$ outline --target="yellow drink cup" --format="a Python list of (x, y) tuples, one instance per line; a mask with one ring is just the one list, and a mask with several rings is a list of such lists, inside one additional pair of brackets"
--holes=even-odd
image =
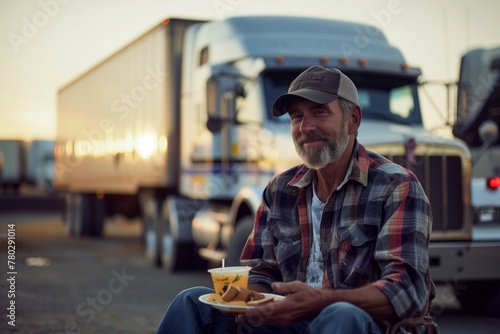
[(250, 267), (238, 266), (231, 266), (227, 267), (214, 268), (207, 271), (211, 274), (214, 287), (215, 293), (222, 295), (230, 284), (246, 289), (248, 286), (248, 279)]

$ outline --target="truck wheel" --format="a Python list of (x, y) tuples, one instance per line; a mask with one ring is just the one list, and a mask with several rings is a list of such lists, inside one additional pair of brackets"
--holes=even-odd
[(80, 237), (89, 235), (90, 231), (90, 203), (89, 196), (84, 194), (75, 194), (74, 197), (74, 202), (72, 207), (73, 211), (72, 215), (73, 217), (73, 226), (72, 230), (74, 236)]
[(149, 196), (144, 199), (142, 210), (143, 222), (145, 232), (144, 237), (146, 253), (146, 259), (153, 265), (159, 267), (161, 266), (160, 251), (160, 239), (161, 233), (158, 228), (158, 219), (159, 221), (158, 212), (158, 206), (156, 201), (154, 197)]
[(500, 314), (500, 307), (496, 304), (496, 309), (492, 309), (493, 301), (495, 301), (496, 297), (500, 295), (500, 281), (496, 280), (491, 281), (476, 281), (460, 283), (459, 288), (455, 288), (455, 294), (462, 306), (467, 312), (474, 313), (478, 313), (482, 314), (492, 312), (496, 314)]
[(72, 237), (77, 237), (76, 218), (75, 212), (76, 210), (75, 205), (76, 207), (76, 197), (72, 194), (67, 194), (65, 197), (65, 209), (64, 216), (65, 221), (68, 226), (69, 235)]
[(179, 271), (184, 271), (192, 269), (192, 262), (195, 255), (194, 252), (194, 245), (189, 243), (182, 243), (174, 239), (172, 235), (168, 234), (164, 234), (162, 242), (163, 249), (162, 250), (162, 266), (166, 271), (171, 273)]
[(70, 196), (68, 208), (68, 219), (70, 235), (78, 237), (86, 236), (101, 237), (103, 233), (104, 213), (104, 206), (101, 200), (96, 197), (92, 194), (76, 194)]
[(227, 264), (231, 266), (240, 266), (240, 257), (243, 249), (249, 236), (253, 229), (254, 218), (251, 216), (245, 216), (238, 221), (233, 235), (231, 241), (230, 246), (228, 252)]
[(195, 246), (192, 241), (183, 241), (179, 240), (178, 229), (179, 224), (182, 224), (186, 222), (180, 222), (180, 213), (175, 202), (180, 200), (179, 198), (175, 199), (171, 197), (163, 203), (160, 223), (161, 239), (161, 257), (162, 267), (168, 272), (185, 271), (193, 269), (203, 265), (202, 261), (196, 253)]
[(91, 215), (89, 235), (93, 237), (102, 237), (103, 235), (105, 215), (105, 210), (104, 203), (103, 199), (101, 199), (93, 195), (89, 195), (91, 204)]

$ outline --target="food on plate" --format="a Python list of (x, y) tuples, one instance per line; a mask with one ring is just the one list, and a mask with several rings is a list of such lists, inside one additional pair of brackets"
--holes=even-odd
[(239, 287), (240, 286), (235, 286), (231, 284), (224, 293), (221, 297), (225, 302), (236, 301), (242, 301), (246, 302), (255, 300), (264, 299), (265, 296), (258, 292), (251, 290)]
[(248, 301), (246, 304), (249, 306), (258, 306), (266, 304), (275, 300), (276, 299), (272, 296), (268, 296), (263, 299)]
[(272, 296), (266, 296), (259, 292), (248, 289), (242, 288), (238, 286), (233, 286), (232, 283), (222, 295), (214, 293), (209, 296), (208, 301), (213, 303), (220, 304), (224, 304), (236, 306), (256, 306), (271, 302), (276, 299)]

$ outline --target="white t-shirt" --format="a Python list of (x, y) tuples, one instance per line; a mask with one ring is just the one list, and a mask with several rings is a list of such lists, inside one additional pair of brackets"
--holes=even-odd
[(309, 286), (317, 288), (322, 288), (322, 284), (324, 275), (324, 269), (323, 256), (320, 249), (320, 230), (321, 218), (325, 204), (317, 196), (315, 190), (315, 181), (312, 186), (313, 188), (312, 207), (311, 208), (312, 214), (313, 234), (311, 242), (312, 242), (312, 246), (310, 252), (306, 272), (306, 282)]
[[(312, 213), (313, 234), (311, 242), (312, 244), (306, 270), (306, 282), (309, 286), (317, 288), (322, 288), (322, 284), (324, 276), (324, 265), (323, 256), (320, 247), (320, 231), (321, 219), (325, 205), (318, 197), (315, 191), (316, 182), (314, 179), (312, 186), (313, 193), (311, 209)], [(348, 176), (351, 173), (353, 161), (352, 160), (342, 183), (335, 189), (340, 190), (348, 180)]]

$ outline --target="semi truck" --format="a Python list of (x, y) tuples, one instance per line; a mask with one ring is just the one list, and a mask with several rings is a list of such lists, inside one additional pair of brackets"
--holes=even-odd
[(46, 192), (52, 191), (53, 168), (53, 152), (54, 142), (51, 140), (46, 140), (36, 139), (32, 140), (10, 139), (2, 139), (0, 142), (0, 158), (3, 162), (0, 167), (0, 188), (6, 193), (17, 194), (22, 186)]
[(26, 182), (26, 164), (27, 142), (21, 140), (11, 139), (0, 140), (0, 183), (0, 189), (4, 192), (8, 192), (17, 193), (22, 183)]
[[(472, 155), (472, 173), (471, 198), (474, 211), (474, 223), (472, 229), (472, 241), (486, 244), (500, 240), (500, 139), (499, 135), (500, 119), (500, 46), (492, 48), (478, 48), (472, 49), (463, 54), (460, 61), (459, 78), (457, 85), (457, 94), (455, 122), (453, 128), (453, 134), (464, 141), (468, 146)], [(473, 294), (498, 286), (498, 281), (492, 280), (485, 282), (469, 282), (462, 298), (464, 306), (471, 299), (476, 298)], [(485, 298), (480, 301), (483, 305), (488, 305), (495, 298), (496, 294), (492, 293), (489, 298)], [(478, 293), (484, 296), (486, 293)]]
[(48, 194), (53, 192), (54, 164), (53, 152), (54, 150), (54, 140), (48, 140), (36, 139), (30, 141), (28, 145), (26, 163), (26, 169), (27, 181), (30, 186)]
[[(228, 17), (211, 22), (171, 18), (159, 24), (60, 89), (58, 93), (58, 121), (55, 151), (55, 188), (67, 194), (68, 224), (73, 235), (101, 236), (105, 217), (118, 213), (131, 217), (142, 216), (146, 257), (153, 263), (171, 271), (185, 269), (197, 264), (198, 259), (236, 264), (249, 233), (265, 186), (272, 176), (300, 162), (293, 146), (287, 117), (272, 117), (271, 107), (274, 100), (288, 89), (289, 83), (311, 64), (338, 68), (350, 77), (358, 87), (363, 119), (358, 138), (363, 145), (412, 170), (423, 184), (433, 209), (433, 227), (429, 254), (433, 280), (459, 287), (465, 281), (474, 291), (488, 296), (499, 289), (500, 285), (492, 286), (493, 291), (478, 290), (476, 282), (499, 282), (500, 266), (491, 265), (500, 261), (500, 239), (478, 244), (472, 238), (474, 210), (471, 201), (472, 161), (470, 150), (462, 140), (440, 138), (425, 129), (418, 95), (421, 70), (408, 65), (401, 51), (390, 43), (380, 29), (372, 25), (319, 18), (276, 16)], [(459, 299), (467, 293), (456, 289)]]
[[(473, 156), (473, 168), (472, 173), (473, 177), (472, 196), (473, 204), (476, 210), (476, 223), (477, 237), (485, 239), (500, 236), (500, 138), (498, 134), (500, 125), (500, 46), (491, 49), (481, 48), (473, 49), (465, 53), (461, 59), (457, 95), (456, 121), (453, 130), (455, 136), (462, 139), (469, 147)], [(492, 227), (496, 227), (496, 233), (492, 233)]]

